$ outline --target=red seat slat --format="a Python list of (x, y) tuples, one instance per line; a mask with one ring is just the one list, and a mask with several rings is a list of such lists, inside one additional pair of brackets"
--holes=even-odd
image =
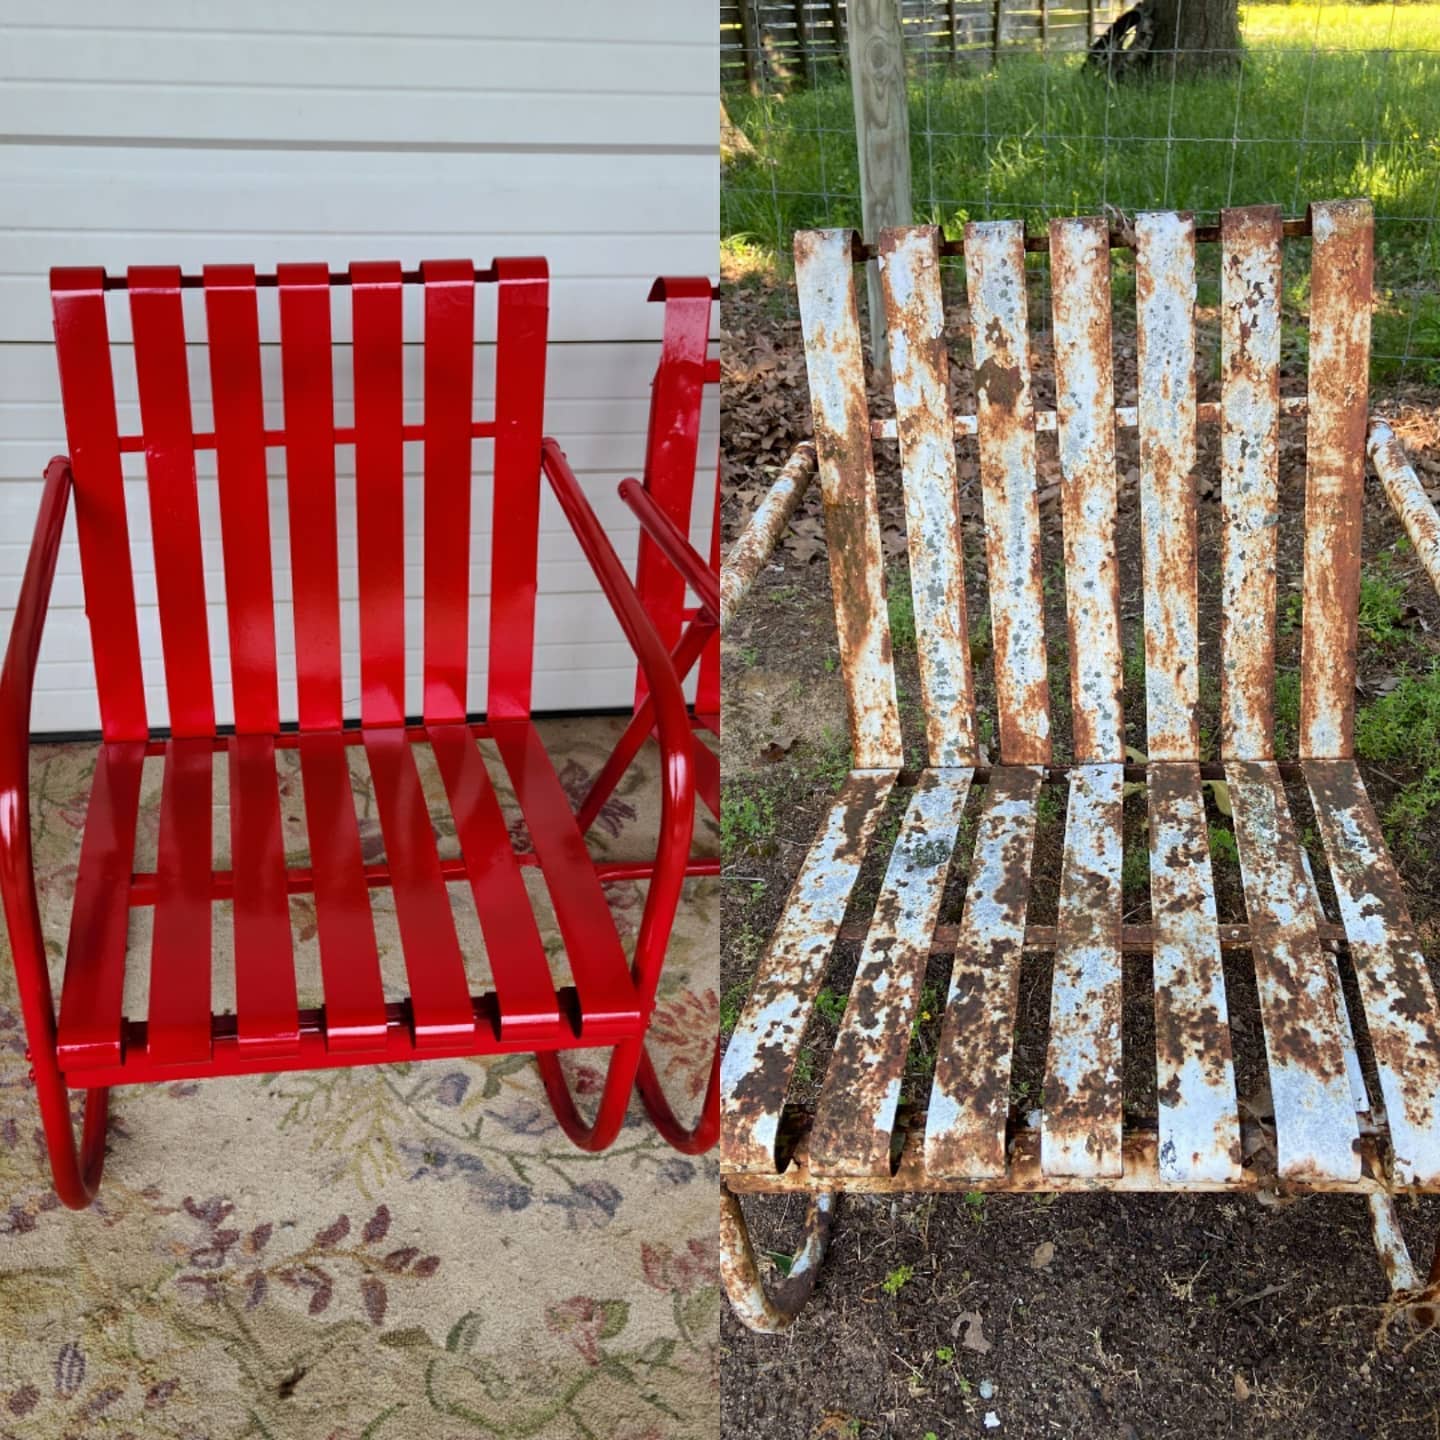
[(425, 290), (424, 391), (424, 715), (427, 721), (462, 721), (467, 713), (467, 699), (473, 378), (474, 360), (474, 267), (470, 261), (427, 261), (421, 266)]
[(496, 342), (496, 412), (487, 714), (491, 718), (528, 718), (531, 706), (534, 626), (540, 496), (540, 466), (548, 305), (547, 267), (544, 259), (496, 260), (498, 287)]
[(208, 1060), (211, 1052), (211, 958), (212, 954), (211, 867), (212, 746), (207, 738), (189, 737), (167, 741), (159, 829), (156, 900), (150, 973), (148, 1048), (153, 1061), (163, 1064)]
[(128, 281), (142, 422), (145, 434), (149, 501), (171, 732), (178, 737), (214, 735), (215, 722), (185, 339), (180, 291), (180, 273), (177, 267), (130, 267)]
[(692, 749), (692, 765), (695, 775), (695, 793), (717, 819), (720, 814), (720, 800), (721, 780), (719, 759), (710, 747), (697, 739)]
[(408, 737), (402, 728), (389, 727), (366, 731), (364, 743), (373, 781), (408, 977), (417, 1046), (450, 1044), (475, 1030), (475, 1017), (453, 917), (435, 843), (434, 832)]
[(238, 1045), (255, 1054), (295, 1054), (299, 1048), (298, 1004), (274, 743), (269, 736), (243, 735), (232, 738), (229, 745), (229, 778), (234, 885), (233, 912)]
[(218, 481), (236, 730), (241, 733), (274, 734), (279, 726), (274, 610), (257, 302), (253, 266), (227, 265), (204, 268), (206, 312), (217, 450)]
[(608, 905), (566, 795), (536, 729), (529, 721), (492, 721), (492, 734), (514, 787), (553, 904), (585, 1020), (608, 1021), (635, 1017), (638, 1013), (638, 999)]
[(103, 744), (98, 755), (88, 806), (73, 905), (60, 1012), (57, 1047), (63, 1069), (119, 1063), (129, 895), (144, 750), (142, 742)]
[(310, 848), (324, 995), (327, 1049), (351, 1052), (375, 1052), (385, 1049), (387, 1019), (374, 926), (364, 871), (345, 740), (338, 731), (300, 735), (299, 747), (307, 829)]
[(356, 446), (356, 489), (360, 608), (361, 719), (366, 726), (403, 725), (405, 716), (403, 375), (402, 272), (399, 262), (376, 261), (352, 264), (353, 344)]
[(339, 729), (342, 719), (341, 658), (329, 273), (324, 264), (291, 264), (278, 266), (289, 524), (300, 728), (304, 730)]
[(482, 757), (466, 725), (430, 726), (428, 733), (446, 789), (485, 940), (498, 1003), (501, 1038), (551, 1031), (560, 1024), (559, 1008), (544, 948), (505, 820)]
[(107, 320), (102, 269), (63, 269), (52, 272), (52, 294), (58, 363), (74, 482), (77, 527), (87, 615), (91, 632), (102, 732), (107, 741), (144, 739), (147, 722)]

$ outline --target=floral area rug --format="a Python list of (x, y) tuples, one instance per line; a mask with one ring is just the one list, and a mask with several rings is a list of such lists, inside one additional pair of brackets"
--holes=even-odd
[[(0, 950), (0, 1436), (28, 1440), (138, 1436), (196, 1440), (458, 1440), (473, 1436), (679, 1440), (719, 1434), (716, 1173), (712, 1159), (682, 1157), (659, 1140), (637, 1103), (613, 1149), (595, 1157), (579, 1152), (558, 1131), (530, 1056), (277, 1075), (122, 1089), (112, 1093), (109, 1162), (97, 1202), (88, 1212), (67, 1212), (51, 1191), (7, 947)], [(718, 880), (690, 880), (661, 989), (651, 1047), (679, 1113), (698, 1112), (716, 1029)], [(42, 913), (57, 990), (95, 746), (38, 746), (32, 757), (32, 802)], [(615, 860), (652, 855), (659, 808), (654, 748), (591, 829), (592, 851)], [(619, 720), (545, 722), (540, 728), (567, 789), (578, 798), (616, 740)], [(291, 898), (302, 1005), (320, 1003), (312, 900)], [(302, 796), (291, 750), (280, 757), (288, 862), (306, 864)], [(126, 1013), (144, 1015), (149, 910), (133, 910)], [(384, 856), (361, 746), (351, 764), (367, 861)], [(137, 869), (153, 864), (161, 767), (147, 761)], [(388, 987), (404, 980), (388, 892), (373, 892)], [(627, 947), (637, 932), (645, 886), (625, 881), (606, 888)], [(228, 905), (215, 905), (216, 1005), (230, 995)], [(537, 872), (527, 871), (556, 974), (564, 976), (563, 949)], [(422, 764), (442, 854), (459, 854), (440, 785)], [(567, 1067), (576, 1090), (597, 1094), (606, 1055), (578, 1052)], [(225, 864), (229, 823), (222, 763), (215, 768), (215, 865)], [(460, 916), (467, 963), (483, 969), (483, 944)], [(498, 763), (490, 764), (521, 845), (528, 844)], [(703, 811), (696, 845), (713, 849), (717, 830)], [(469, 888), (451, 887), (458, 911)]]

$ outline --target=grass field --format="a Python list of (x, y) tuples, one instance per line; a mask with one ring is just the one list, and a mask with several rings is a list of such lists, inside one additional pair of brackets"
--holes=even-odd
[[(1020, 215), (1037, 227), (1047, 214), (1094, 213), (1107, 204), (1127, 211), (1174, 206), (1209, 219), (1227, 203), (1277, 203), (1295, 215), (1312, 199), (1368, 194), (1377, 211), (1377, 356), (1411, 356), (1410, 373), (1440, 379), (1440, 299), (1434, 292), (1439, 249), (1433, 221), (1440, 203), (1440, 4), (1354, 5), (1242, 5), (1243, 62), (1224, 75), (1196, 80), (1161, 79), (1110, 87), (1083, 71), (1079, 54), (1012, 57), (995, 70), (936, 68), (911, 78), (912, 186), (918, 218), (941, 224), (953, 236), (967, 219)], [(722, 229), (731, 252), (762, 260), (786, 251), (794, 228), (859, 224), (859, 185), (849, 84), (843, 77), (779, 96), (728, 95), (729, 114), (757, 148), (757, 160), (728, 167), (722, 190)], [(1377, 375), (1396, 374), (1398, 363), (1380, 358)], [(1304, 290), (1292, 289), (1288, 299), (1303, 308)]]

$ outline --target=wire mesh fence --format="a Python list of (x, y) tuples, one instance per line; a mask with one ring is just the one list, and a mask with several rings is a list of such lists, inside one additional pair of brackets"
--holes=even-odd
[[(1037, 234), (1053, 214), (1107, 214), (1120, 229), (1138, 210), (1188, 209), (1205, 225), (1229, 204), (1277, 204), (1296, 217), (1314, 200), (1366, 194), (1375, 203), (1377, 252), (1373, 366), (1375, 380), (1440, 380), (1440, 236), (1440, 3), (1270, 3), (1241, 5), (1239, 47), (1153, 51), (1144, 73), (1123, 79), (1085, 62), (1085, 44), (1121, 11), (1101, 2), (1075, 27), (1067, 10), (1065, 27), (1041, 33), (1036, 1), (953, 6), (946, 0), (903, 0), (913, 215), (958, 238), (967, 220), (1018, 216)], [(861, 225), (861, 197), (852, 94), (841, 40), (846, 24), (845, 0), (796, 6), (740, 0), (722, 10), (722, 35), (730, 34), (723, 94), (741, 153), (727, 164), (722, 190), (722, 224), (730, 257), (786, 264), (795, 228)], [(1218, 301), (1218, 254), (1201, 259), (1200, 306)], [(1032, 300), (1040, 317), (1049, 310), (1045, 256), (1033, 255)], [(1296, 263), (1285, 294), (1293, 314), (1305, 313), (1307, 263)], [(752, 6), (750, 63), (739, 56), (741, 5)], [(1123, 269), (1117, 273), (1117, 301), (1125, 297)], [(995, 48), (995, 21), (1008, 43)]]

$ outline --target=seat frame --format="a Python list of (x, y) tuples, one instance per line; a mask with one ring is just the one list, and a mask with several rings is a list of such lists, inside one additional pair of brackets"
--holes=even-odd
[[(121, 1084), (518, 1051), (534, 1052), (558, 1122), (576, 1145), (598, 1151), (619, 1133), (644, 1059), (644, 1037), (689, 859), (695, 801), (690, 718), (668, 653), (557, 442), (542, 435), (549, 276), (543, 259), (499, 260), (483, 271), (468, 261), (358, 263), (339, 275), (309, 264), (258, 277), (252, 267), (134, 267), (122, 278), (97, 269), (53, 272), (57, 344), (71, 453), (49, 465), (0, 685), (0, 881), (38, 1100), (58, 1196), (76, 1209), (93, 1199), (104, 1166), (109, 1088)], [(592, 858), (531, 718), (538, 534), (543, 474), (646, 680), (661, 754), (661, 813), (655, 857), (621, 864)], [(36, 893), (29, 810), (30, 714), (41, 636), (73, 491), (103, 731), (86, 821), (59, 1015), (54, 1002)], [(121, 455), (145, 453), (169, 718), (165, 731), (147, 725)], [(495, 439), (495, 500), (487, 703), (480, 715), (469, 704), (470, 502), (473, 439)], [(207, 626), (195, 455), (216, 450), (235, 725), (217, 726)], [(299, 723), (280, 723), (274, 609), (270, 556), (267, 451), (284, 447), (288, 465)], [(405, 715), (403, 444), (424, 442), (424, 714)], [(355, 444), (362, 714), (342, 714), (335, 447)], [(105, 295), (128, 290), (143, 434), (120, 433)], [(316, 893), (324, 1006), (298, 1007), (287, 893)], [(197, 433), (191, 420), (183, 291), (203, 290), (216, 430)], [(281, 838), (275, 751), (299, 749), (312, 865), (287, 870)], [(444, 883), (469, 880), (486, 937), (494, 989), (471, 994)], [(286, 428), (267, 429), (262, 405), (259, 291), (278, 288)], [(155, 906), (147, 1021), (126, 1020), (121, 1007), (130, 909)], [(236, 1014), (212, 1013), (209, 976), (211, 902), (224, 897), (235, 904)], [(495, 417), (473, 419), (476, 283), (497, 288)], [(352, 745), (366, 747), (385, 841), (386, 863), (362, 864), (345, 753)], [(392, 887), (411, 995), (385, 1001), (368, 892)], [(133, 847), (141, 765), (148, 754), (165, 756), (157, 870), (134, 872)], [(404, 287), (423, 290), (424, 421), (403, 421)], [(555, 988), (522, 880), (531, 865), (545, 874), (575, 985)], [(355, 425), (335, 424), (331, 301), (349, 290), (353, 328)], [(411, 746), (432, 745), (455, 820), (462, 858), (441, 861)], [(594, 1118), (581, 1114), (559, 1064), (559, 1051), (594, 1046), (612, 1051)], [(627, 961), (601, 884), (620, 877), (650, 882), (632, 958)], [(209, 813), (214, 756), (230, 763), (232, 869), (212, 868)], [(475, 741), (494, 741), (520, 802), (531, 846), (512, 841)], [(85, 1092), (83, 1132), (77, 1149), (70, 1095)]]
[[(842, 1191), (1339, 1190), (1363, 1194), (1397, 1304), (1424, 1326), (1440, 1317), (1440, 1246), (1427, 1280), (1412, 1265), (1393, 1204), (1398, 1191), (1440, 1191), (1440, 1012), (1399, 881), (1352, 756), (1373, 238), (1369, 202), (1341, 200), (1286, 222), (1274, 206), (1227, 210), (1208, 233), (1172, 212), (1137, 216), (1133, 239), (1092, 218), (1052, 220), (1047, 237), (1026, 238), (1019, 222), (972, 222), (953, 245), (930, 226), (884, 231), (873, 248), (844, 230), (796, 234), (796, 271), (815, 428), (725, 560), (722, 624), (727, 626), (818, 468), (854, 766), (802, 865), (722, 1061), (722, 1272), (737, 1316), (757, 1331), (784, 1329), (811, 1292)], [(1305, 413), (1308, 439), (1298, 763), (1276, 762), (1273, 712), (1279, 416)], [(890, 640), (871, 441), (898, 439), (929, 766), (905, 769)], [(1136, 765), (1124, 747), (1114, 425), (1139, 426), (1147, 755)], [(1221, 424), (1221, 729), (1219, 762), (1200, 756), (1195, 425)], [(1060, 766), (1052, 755), (1034, 435), (1058, 430), (1074, 759)], [(998, 713), (998, 760), (985, 754), (975, 712), (958, 509), (957, 440), (977, 436)], [(1238, 1110), (1221, 948), (1253, 953), (1274, 1114), (1270, 1145)], [(1145, 1126), (1126, 1123), (1121, 1104), (1121, 955), (1146, 951), (1154, 962), (1158, 1115)], [(1034, 1125), (1010, 1122), (1010, 1070), (1021, 954), (1054, 953), (1044, 1104)], [(814, 1109), (788, 1101), (793, 1070), (834, 943), (845, 936), (865, 943)], [(1284, 237), (1312, 238), (1309, 385), (1305, 397), (1280, 397), (1280, 278)], [(924, 968), (933, 953), (955, 957), (929, 1102), (922, 1114), (898, 1102)], [(740, 1197), (754, 1193), (810, 1196), (802, 1245), (784, 1283), (767, 1289), (748, 1237)], [(895, 419), (870, 420), (853, 280), (855, 262), (878, 260), (889, 334)], [(1196, 404), (1194, 309), (1196, 239), (1222, 242), (1222, 400)], [(1370, 426), (1369, 455), (1416, 548), (1440, 590), (1440, 521), (1387, 429)], [(1027, 921), (1030, 860), (1040, 786), (1061, 780), (1069, 789), (1057, 924)], [(1201, 786), (1224, 780), (1233, 809), (1248, 922), (1219, 925)], [(1139, 404), (1116, 407), (1110, 341), (1112, 248), (1136, 250)], [(1038, 412), (1031, 397), (1025, 251), (1050, 254), (1057, 411)], [(1138, 783), (1148, 795), (1152, 924), (1123, 925), (1120, 881), (1123, 790)], [(940, 259), (964, 255), (977, 408), (952, 415)], [(911, 791), (871, 920), (845, 925), (851, 892), (897, 786)], [(1285, 782), (1307, 786), (1335, 885), (1339, 920), (1324, 913), (1289, 814)], [(960, 925), (936, 925), (970, 787), (985, 787)], [(1376, 1068), (1376, 1094), (1368, 1092), (1351, 1025), (1363, 1018)], [(1347, 968), (1363, 1001), (1352, 1016), (1339, 980)]]

